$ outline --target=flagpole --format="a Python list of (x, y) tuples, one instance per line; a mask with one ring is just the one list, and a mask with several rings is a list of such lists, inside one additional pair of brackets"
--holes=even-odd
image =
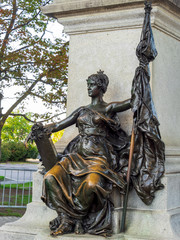
[[(149, 116), (152, 111), (148, 106), (143, 100), (142, 96), (137, 91), (138, 84), (144, 85), (149, 80), (147, 71), (145, 68), (148, 66), (149, 62), (154, 60), (157, 55), (157, 52), (155, 47), (153, 35), (151, 27), (150, 19), (151, 9), (152, 11), (151, 2), (149, 1), (144, 1), (145, 9), (145, 14), (143, 26), (141, 35), (140, 42), (137, 47), (136, 52), (136, 54), (139, 60), (140, 65), (139, 66), (136, 70), (134, 80), (133, 78), (132, 90), (134, 91), (135, 95), (135, 100), (133, 105), (132, 103), (132, 111), (135, 113), (133, 118), (134, 122), (134, 124), (132, 130), (129, 157), (127, 176), (127, 188), (126, 193), (124, 197), (123, 206), (122, 219), (121, 223), (120, 232), (125, 232), (125, 226), (127, 207), (129, 191), (130, 183), (130, 178), (132, 165), (133, 153), (134, 151), (135, 137), (138, 133), (137, 129), (139, 120), (141, 119), (141, 123), (146, 120), (143, 115), (139, 116), (138, 112), (139, 114), (140, 105), (141, 107), (143, 103), (150, 112)], [(144, 93), (144, 96), (149, 99), (149, 95), (151, 96), (150, 88), (148, 85), (148, 90), (147, 90), (149, 94), (147, 97)], [(153, 117), (155, 114), (152, 113)], [(134, 126), (136, 126), (135, 130)]]
[(127, 180), (127, 184), (126, 193), (124, 197), (123, 206), (123, 210), (121, 223), (120, 232), (125, 232), (125, 226), (126, 216), (127, 208), (128, 198), (129, 192), (130, 180), (131, 171), (132, 163), (134, 148), (135, 137), (134, 128), (132, 128), (131, 142), (130, 145), (129, 159), (128, 163)]

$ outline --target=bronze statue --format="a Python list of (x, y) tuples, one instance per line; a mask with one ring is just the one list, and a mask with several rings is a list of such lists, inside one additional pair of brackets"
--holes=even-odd
[(109, 199), (110, 194), (112, 189), (112, 185), (119, 187), (120, 191), (124, 192), (126, 187), (126, 183), (121, 175), (116, 172), (119, 167), (120, 152), (126, 149), (129, 143), (129, 139), (120, 127), (119, 120), (117, 116), (117, 112), (121, 112), (130, 109), (130, 99), (122, 102), (105, 103), (103, 99), (103, 95), (106, 91), (109, 81), (107, 76), (101, 71), (96, 74), (89, 76), (87, 80), (88, 94), (91, 98), (91, 105), (81, 107), (76, 110), (68, 117), (55, 125), (50, 127), (50, 132), (55, 132), (74, 124), (78, 127), (79, 135), (68, 145), (59, 161), (51, 170), (46, 173), (44, 180), (43, 193), (42, 200), (51, 208), (57, 210), (58, 218), (51, 222), (50, 226), (53, 236), (71, 232), (80, 233), (87, 232), (93, 234), (98, 234), (107, 235), (111, 233), (111, 211), (112, 205)]
[[(50, 222), (51, 235), (54, 236), (74, 232), (78, 234), (88, 233), (106, 236), (112, 234), (112, 211), (113, 205), (110, 200), (110, 195), (114, 186), (118, 188), (121, 193), (127, 195), (130, 181), (140, 198), (145, 204), (150, 205), (153, 199), (155, 191), (163, 188), (160, 179), (164, 172), (164, 144), (161, 140), (158, 126), (159, 124), (153, 103), (149, 83), (150, 77), (148, 69), (149, 62), (154, 60), (157, 54), (152, 33), (150, 21), (151, 4), (145, 2), (145, 16), (141, 39), (136, 52), (140, 64), (135, 73), (132, 88), (132, 98), (121, 102), (115, 102), (107, 103), (103, 101), (103, 96), (107, 89), (109, 80), (102, 70), (88, 77), (87, 82), (88, 94), (92, 101), (89, 105), (80, 107), (76, 110), (68, 117), (58, 123), (44, 127), (40, 124), (36, 124), (32, 129), (31, 138), (35, 140), (45, 166), (48, 171), (44, 178), (42, 199), (49, 208), (56, 210), (58, 217)], [(65, 149), (63, 153), (58, 155), (52, 145), (48, 140), (48, 136), (52, 133), (64, 129), (74, 124), (76, 124), (80, 134), (72, 140)], [(125, 111), (131, 108), (134, 113), (134, 118), (133, 134), (135, 142), (134, 150), (134, 154), (129, 154), (133, 157), (132, 166), (132, 170), (127, 172), (130, 142), (130, 138), (121, 128), (117, 113)], [(125, 217), (124, 213), (123, 225), (121, 228), (124, 232)], [(130, 175), (127, 179), (128, 184), (126, 184), (126, 175)], [(127, 197), (124, 204), (127, 206)]]

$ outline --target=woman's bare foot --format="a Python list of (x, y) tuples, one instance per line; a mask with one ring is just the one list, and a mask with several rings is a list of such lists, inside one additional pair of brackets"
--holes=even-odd
[(82, 221), (81, 220), (77, 220), (76, 223), (74, 231), (76, 234), (84, 234), (85, 233), (82, 225)]
[(57, 217), (51, 221), (49, 222), (49, 226), (51, 231), (55, 231), (59, 226), (61, 222), (61, 219), (59, 215), (58, 217)]
[(73, 229), (73, 226), (67, 222), (63, 221), (65, 222), (62, 222), (58, 228), (53, 232), (51, 232), (51, 236), (55, 236), (54, 237), (59, 235), (68, 234), (66, 233), (71, 233)]

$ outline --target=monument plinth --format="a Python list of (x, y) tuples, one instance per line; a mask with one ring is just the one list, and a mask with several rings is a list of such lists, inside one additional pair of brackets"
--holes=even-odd
[[(67, 115), (77, 108), (81, 105), (87, 105), (89, 102), (86, 91), (86, 80), (89, 75), (97, 72), (100, 68), (109, 76), (110, 84), (106, 97), (107, 102), (126, 99), (130, 97), (131, 86), (135, 70), (138, 65), (138, 61), (136, 57), (135, 50), (140, 38), (144, 14), (143, 9), (144, 5), (142, 0), (99, 0), (95, 1), (79, 0), (55, 0), (52, 4), (43, 8), (43, 12), (49, 16), (57, 18), (60, 23), (64, 25), (65, 31), (70, 37), (69, 67), (67, 107)], [(117, 193), (113, 193), (115, 205), (114, 218), (114, 231), (116, 234), (113, 239), (131, 240), (132, 239), (137, 240), (141, 239), (174, 240), (180, 238), (180, 130), (178, 124), (180, 121), (180, 105), (178, 100), (180, 85), (179, 77), (180, 73), (179, 63), (180, 59), (180, 5), (179, 1), (171, 0), (154, 0), (151, 20), (158, 56), (155, 61), (150, 65), (151, 71), (151, 84), (153, 97), (159, 119), (162, 138), (166, 145), (166, 171), (163, 181), (165, 189), (156, 193), (155, 199), (151, 205), (147, 206), (139, 199), (134, 191), (130, 193), (128, 206), (127, 219), (127, 230), (125, 234), (119, 234), (121, 214), (122, 208), (121, 198)], [(3, 239), (25, 239), (50, 239), (48, 227), (48, 223), (53, 217), (54, 213), (47, 209), (40, 201), (42, 176), (37, 172), (35, 181), (39, 188), (38, 192), (34, 193), (33, 203), (28, 206), (27, 212), (23, 218), (17, 223), (7, 224), (1, 228)], [(58, 144), (56, 149), (61, 149), (77, 134), (76, 127), (71, 127), (65, 131), (64, 136)], [(132, 113), (130, 111), (120, 115), (122, 126), (129, 134), (132, 128)], [(96, 238), (103, 239), (102, 237), (83, 235), (85, 236), (64, 236), (59, 239), (90, 239)]]
[[(44, 8), (43, 11), (47, 15), (55, 17), (64, 27), (65, 32), (70, 35), (70, 52), (69, 63), (68, 94), (67, 115), (78, 107), (81, 103), (88, 104), (89, 100), (85, 91), (77, 95), (74, 99), (74, 93), (76, 89), (86, 89), (86, 78), (93, 72), (103, 69), (110, 79), (110, 86), (106, 98), (108, 100), (119, 100), (129, 98), (132, 80), (134, 76), (134, 71), (138, 64), (135, 52), (136, 47), (140, 37), (144, 14), (142, 10), (144, 1), (130, 0), (117, 0), (111, 1), (107, 0), (99, 1), (66, 1), (56, 0), (50, 5)], [(180, 47), (179, 43), (180, 37), (180, 2), (173, 0), (157, 0), (153, 2), (153, 7), (151, 19), (151, 23), (156, 44), (158, 51), (158, 56), (151, 66), (152, 81), (151, 79), (153, 97), (161, 126), (160, 127), (162, 138), (168, 148), (173, 149), (173, 147), (180, 148), (180, 130), (178, 126), (180, 119), (180, 106), (177, 100), (180, 87), (179, 76), (180, 72), (179, 65), (179, 59)], [(124, 114), (121, 120), (124, 129), (130, 132), (131, 128), (131, 112)], [(72, 139), (72, 129), (69, 134), (65, 133), (64, 143)], [(168, 116), (165, 119), (164, 115)]]

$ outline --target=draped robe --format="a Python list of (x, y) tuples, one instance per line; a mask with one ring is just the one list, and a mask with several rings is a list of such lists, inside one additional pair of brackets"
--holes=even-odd
[[(79, 131), (79, 135), (69, 143), (64, 152), (60, 157), (59, 162), (45, 175), (43, 187), (43, 194), (42, 198), (46, 205), (60, 213), (65, 213), (70, 217), (76, 219), (83, 219), (83, 226), (86, 232), (93, 234), (98, 234), (111, 233), (112, 229), (111, 222), (112, 204), (109, 198), (113, 185), (118, 187), (123, 194), (126, 187), (126, 183), (123, 178), (122, 174), (118, 174), (115, 170), (120, 169), (120, 153), (126, 151), (127, 147), (129, 144), (129, 138), (121, 128), (116, 114), (110, 117), (104, 115), (86, 107), (79, 108), (79, 116), (77, 119), (77, 126)], [(55, 184), (51, 184), (48, 180), (51, 175), (55, 180)]]

